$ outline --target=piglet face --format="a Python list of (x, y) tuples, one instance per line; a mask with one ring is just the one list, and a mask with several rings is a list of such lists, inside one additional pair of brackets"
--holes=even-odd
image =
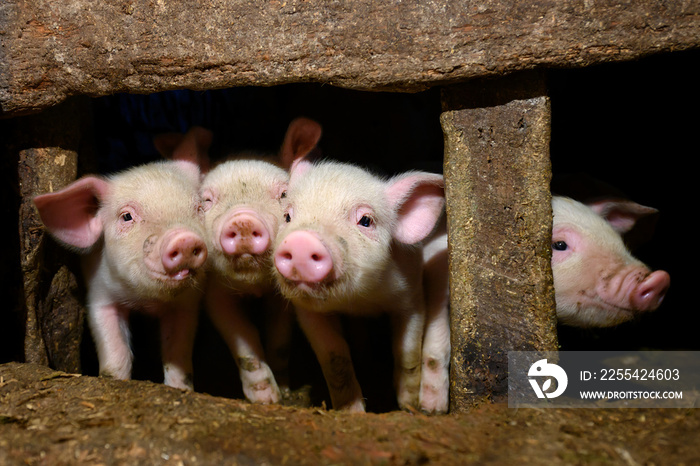
[(302, 306), (319, 310), (331, 310), (350, 302), (374, 302), (382, 300), (376, 295), (387, 292), (377, 285), (383, 282), (393, 266), (392, 255), (396, 250), (421, 241), (434, 227), (443, 204), (441, 177), (429, 178), (434, 184), (434, 204), (413, 218), (411, 214), (418, 208), (424, 207), (420, 189), (421, 182), (404, 177), (385, 181), (362, 169), (351, 165), (328, 162), (311, 166), (297, 165), (291, 176), (283, 223), (280, 229), (274, 257), (278, 282), (284, 295)]
[(552, 236), (552, 267), (558, 320), (564, 324), (587, 327), (594, 326), (603, 327), (616, 325), (631, 319), (640, 313), (655, 310), (661, 303), (670, 283), (667, 272), (650, 270), (627, 250), (619, 233), (607, 222), (587, 206), (567, 198), (554, 197), (553, 201), (554, 221)]
[(208, 246), (213, 269), (232, 287), (263, 284), (270, 282), (271, 264), (271, 249), (283, 213), (281, 202), (287, 188), (288, 176), (287, 172), (274, 164), (261, 160), (231, 160), (219, 165), (210, 172), (203, 181), (200, 193)]
[(308, 175), (294, 177), (288, 191), (283, 223), (279, 235), (275, 258), (279, 281), (285, 296), (316, 305), (322, 303), (331, 307), (344, 300), (356, 290), (367, 288), (380, 277), (381, 272), (390, 258), (391, 228), (394, 218), (384, 198), (382, 183), (363, 171), (349, 166), (344, 171), (334, 164), (323, 164), (309, 171)]
[(147, 299), (170, 299), (184, 289), (201, 286), (207, 253), (199, 209), (199, 198), (197, 190), (199, 179), (197, 167), (185, 162), (161, 162), (135, 168), (114, 176), (110, 180), (109, 194), (104, 198), (98, 214), (104, 229), (104, 257), (113, 277), (128, 289), (136, 296)]

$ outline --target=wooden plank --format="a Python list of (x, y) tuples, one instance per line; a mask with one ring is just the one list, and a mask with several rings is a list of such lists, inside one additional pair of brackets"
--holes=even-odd
[(75, 180), (78, 170), (78, 149), (80, 144), (81, 118), (85, 113), (85, 103), (70, 101), (41, 114), (12, 120), (14, 140), (11, 144), (17, 149), (20, 196), (19, 222), (21, 270), (23, 277), (24, 307), (26, 313), (24, 347), (24, 361), (50, 366), (56, 369), (72, 372), (81, 371), (80, 348), (83, 332), (85, 310), (82, 303), (78, 257), (48, 237), (32, 200), (35, 195), (58, 190)]
[(146, 93), (178, 88), (209, 89), (249, 85), (264, 86), (296, 82), (315, 82), (357, 89), (414, 91), (467, 79), (541, 67), (583, 66), (610, 61), (629, 60), (653, 53), (700, 47), (700, 1), (659, 2), (654, 0), (625, 1), (483, 0), (479, 2), (406, 0), (399, 2), (300, 0), (257, 2), (242, 0), (210, 0), (175, 2), (140, 0), (96, 2), (88, 0), (38, 1), (4, 0), (0, 20), (0, 110), (4, 117), (38, 111), (76, 94), (95, 96), (121, 92)]
[(445, 136), (445, 172), (450, 256), (451, 332), (452, 347), (450, 405), (451, 412), (462, 412), (486, 400), (502, 401), (507, 396), (507, 351), (557, 350), (555, 311), (551, 270), (551, 197), (549, 191), (551, 172), (549, 159), (550, 105), (539, 72), (495, 80), (480, 80), (445, 89), (441, 120)]

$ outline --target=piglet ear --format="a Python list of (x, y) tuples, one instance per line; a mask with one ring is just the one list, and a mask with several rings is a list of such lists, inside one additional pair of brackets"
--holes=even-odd
[(304, 158), (302, 158), (295, 161), (290, 168), (290, 174), (289, 183), (291, 184), (295, 180), (306, 172), (313, 166), (313, 162), (309, 161)]
[(160, 154), (165, 158), (177, 161), (184, 161), (193, 163), (199, 167), (202, 173), (208, 173), (210, 166), (210, 162), (208, 152), (213, 140), (213, 134), (210, 130), (197, 126), (193, 126), (186, 134), (172, 133), (167, 133), (158, 135), (153, 138), (154, 145)]
[(65, 244), (80, 249), (87, 249), (94, 245), (102, 235), (103, 227), (102, 222), (97, 215), (100, 203), (109, 192), (109, 182), (101, 178), (93, 176), (86, 176), (74, 182), (60, 191), (36, 196), (33, 200), (38, 210), (41, 220), (52, 235)]
[(651, 207), (644, 206), (626, 199), (602, 199), (595, 201), (585, 203), (602, 217), (620, 234), (624, 234), (632, 230), (640, 219), (650, 216), (657, 216), (658, 210)]
[(184, 138), (184, 134), (178, 133), (162, 133), (153, 137), (153, 143), (156, 149), (161, 156), (167, 159), (172, 159), (175, 148), (181, 143)]
[(312, 120), (300, 116), (291, 122), (286, 133), (283, 144), (280, 151), (280, 156), (283, 167), (291, 171), (303, 159), (309, 159), (314, 156), (316, 147), (321, 137), (322, 131), (320, 124)]
[(396, 177), (389, 181), (386, 191), (386, 196), (389, 203), (397, 212), (397, 220), (393, 234), (394, 238), (400, 242), (407, 244), (415, 244), (426, 238), (434, 229), (441, 215), (445, 204), (444, 185), (444, 180), (442, 175), (423, 172), (410, 172)]

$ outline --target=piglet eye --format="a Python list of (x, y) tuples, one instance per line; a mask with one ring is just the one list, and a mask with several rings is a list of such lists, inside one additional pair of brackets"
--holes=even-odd
[(361, 217), (362, 218), (358, 221), (358, 225), (368, 228), (369, 227), (372, 225), (372, 218), (366, 215), (365, 215)]
[(287, 193), (288, 192), (284, 191), (280, 194), (280, 199), (283, 199), (287, 197)]
[(564, 251), (568, 249), (568, 244), (564, 241), (556, 241), (552, 243), (552, 248), (555, 250), (560, 251)]
[(121, 217), (122, 221), (127, 222), (131, 222), (133, 219), (132, 214), (128, 212), (125, 212), (121, 214)]
[(285, 213), (284, 218), (286, 223), (290, 223), (291, 221), (291, 215), (289, 213)]

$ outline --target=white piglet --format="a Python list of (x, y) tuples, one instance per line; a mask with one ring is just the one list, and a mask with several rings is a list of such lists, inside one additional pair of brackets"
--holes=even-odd
[(129, 314), (133, 309), (148, 312), (159, 317), (160, 323), (165, 385), (192, 390), (192, 356), (199, 306), (205, 279), (204, 268), (207, 252), (200, 216), (198, 191), (200, 174), (198, 166), (188, 161), (163, 161), (139, 166), (109, 177), (85, 176), (60, 191), (35, 197), (34, 202), (48, 231), (63, 244), (84, 254), (84, 273), (87, 283), (88, 322), (97, 348), (100, 375), (120, 379), (130, 379), (133, 358), (130, 346)]
[(630, 202), (602, 201), (586, 205), (566, 197), (554, 196), (552, 201), (553, 213), (552, 250), (552, 268), (558, 321), (562, 324), (581, 327), (607, 327), (617, 325), (659, 307), (670, 285), (670, 275), (662, 270), (652, 271), (630, 253), (623, 242), (621, 235), (633, 227), (641, 207)]
[(422, 282), (423, 258), (420, 244), (433, 230), (444, 208), (444, 183), (441, 175), (422, 172), (410, 172), (385, 180), (353, 165), (327, 161), (313, 164), (303, 158), (293, 164), (286, 200), (285, 221), (280, 228), (274, 252), (277, 281), (282, 293), (294, 304), (299, 323), (318, 359), (328, 386), (333, 408), (361, 412), (365, 409), (361, 390), (355, 375), (348, 344), (342, 332), (339, 313), (366, 315), (379, 312), (389, 312), (392, 323), (395, 385), (399, 406), (403, 408), (420, 408), (422, 346), (426, 311)]
[[(555, 293), (557, 319), (560, 324), (581, 327), (608, 327), (620, 324), (659, 307), (670, 285), (670, 275), (664, 271), (652, 271), (630, 253), (623, 242), (622, 235), (630, 231), (640, 217), (656, 213), (655, 209), (639, 205), (629, 200), (606, 198), (585, 204), (566, 197), (553, 196), (552, 269)], [(447, 410), (447, 396), (440, 396), (441, 391), (436, 381), (449, 378), (448, 370), (450, 349), (448, 266), (446, 224), (442, 223), (425, 245), (424, 285), (426, 292), (427, 319), (424, 349), (424, 373), (434, 372), (433, 376), (424, 378), (434, 383), (423, 386), (423, 404), (438, 412)], [(439, 360), (440, 355), (448, 359)]]
[[(287, 189), (288, 171), (284, 168), (295, 158), (304, 156), (314, 148), (320, 136), (320, 127), (315, 123), (302, 118), (291, 122), (281, 150), (279, 160), (240, 156), (216, 165), (206, 176), (202, 183), (201, 191), (211, 272), (206, 297), (208, 315), (226, 342), (238, 366), (244, 394), (249, 401), (259, 403), (274, 403), (280, 400), (280, 388), (285, 389), (288, 384), (287, 367), (293, 317), (289, 304), (276, 292), (273, 276), (272, 250), (279, 224), (283, 217), (282, 199)], [(267, 348), (263, 349), (258, 329), (253, 322), (246, 302), (250, 296), (262, 298), (267, 337)]]

